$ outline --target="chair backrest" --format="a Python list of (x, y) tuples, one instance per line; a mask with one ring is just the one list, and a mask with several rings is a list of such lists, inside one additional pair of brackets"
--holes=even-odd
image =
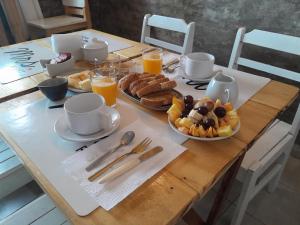
[[(141, 38), (141, 42), (151, 44), (157, 46), (174, 51), (179, 53), (184, 54), (192, 52), (194, 36), (195, 26), (195, 21), (188, 24), (182, 19), (167, 17), (163, 16), (146, 14), (144, 17)], [(183, 46), (181, 46), (170, 43), (150, 37), (151, 26), (153, 27), (184, 33), (185, 35)]]
[(242, 48), (244, 43), (258, 46), (266, 48), (284, 52), (300, 56), (300, 38), (298, 37), (270, 32), (255, 29), (250, 32), (246, 33), (246, 29), (243, 27), (238, 29), (232, 51), (228, 67), (230, 68), (237, 69), (239, 65), (258, 70), (300, 82), (300, 73), (295, 72), (277, 67), (266, 64), (253, 60), (248, 59), (241, 57)]
[(19, 0), (19, 4), (24, 17), (26, 22), (29, 21), (35, 20), (43, 18), (43, 15), (38, 0)]
[(90, 28), (91, 26), (90, 9), (89, 7), (88, 0), (64, 0), (62, 1), (65, 9), (65, 14), (70, 15), (83, 17), (89, 25)]

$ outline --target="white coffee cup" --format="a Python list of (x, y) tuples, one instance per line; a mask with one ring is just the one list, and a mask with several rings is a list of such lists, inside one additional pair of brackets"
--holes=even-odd
[(99, 40), (95, 41), (94, 42), (85, 44), (82, 49), (83, 50), (83, 54), (84, 60), (86, 60), (92, 63), (97, 59), (97, 63), (100, 63), (107, 58), (108, 54), (108, 42), (98, 41)]
[(193, 52), (195, 53), (190, 53), (181, 57), (181, 65), (183, 70), (187, 77), (191, 79), (192, 80), (203, 79), (211, 77), (213, 73), (213, 68), (215, 60), (214, 56), (210, 54), (202, 52)]
[(92, 93), (82, 93), (84, 94), (77, 95), (70, 98), (66, 101), (64, 105), (65, 116), (68, 125), (71, 131), (77, 134), (82, 135), (87, 135), (95, 133), (101, 130), (109, 130), (112, 126), (112, 119), (107, 107), (105, 104), (105, 99), (100, 95)]

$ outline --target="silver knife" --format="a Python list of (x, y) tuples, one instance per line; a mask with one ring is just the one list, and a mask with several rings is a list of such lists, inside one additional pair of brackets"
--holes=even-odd
[(157, 154), (163, 150), (164, 149), (160, 146), (157, 146), (139, 156), (138, 158), (133, 159), (126, 162), (120, 166), (108, 172), (101, 177), (98, 182), (99, 183), (101, 184), (114, 179), (125, 173), (135, 167), (141, 163)]

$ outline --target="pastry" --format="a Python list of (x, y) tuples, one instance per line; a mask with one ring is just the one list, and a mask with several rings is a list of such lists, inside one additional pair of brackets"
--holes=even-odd
[(90, 77), (89, 72), (91, 71), (84, 71), (82, 72), (73, 74), (69, 76), (68, 77), (68, 84), (69, 86), (77, 89), (81, 89), (86, 91), (90, 91), (91, 90)]

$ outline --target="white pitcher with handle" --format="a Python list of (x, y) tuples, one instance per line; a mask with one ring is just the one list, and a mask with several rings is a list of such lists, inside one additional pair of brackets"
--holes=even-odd
[(230, 102), (234, 105), (237, 102), (238, 98), (238, 86), (236, 81), (234, 77), (226, 75), (221, 71), (219, 71), (210, 81), (206, 91), (205, 95), (215, 100), (220, 99), (223, 103)]

